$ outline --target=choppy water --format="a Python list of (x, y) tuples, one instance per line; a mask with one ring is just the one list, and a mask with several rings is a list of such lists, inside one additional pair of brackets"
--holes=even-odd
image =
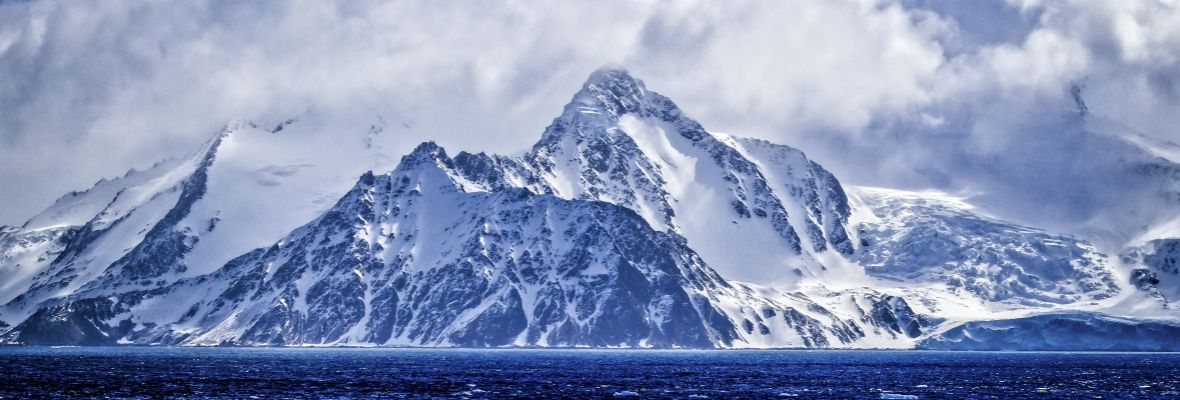
[(373, 349), (208, 348), (64, 348), (0, 347), (0, 398), (65, 397), (314, 398), (611, 398), (635, 394), (643, 398), (906, 398), (1180, 398), (1180, 354), (890, 352), (886, 351), (713, 351)]

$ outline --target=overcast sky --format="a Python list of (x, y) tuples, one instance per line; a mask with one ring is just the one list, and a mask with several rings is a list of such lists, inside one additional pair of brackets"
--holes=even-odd
[(241, 118), (269, 125), (314, 108), (347, 119), (381, 118), (408, 126), (392, 144), (406, 150), (426, 138), (452, 149), (517, 152), (530, 146), (594, 68), (622, 65), (712, 130), (768, 139), (802, 148), (853, 184), (926, 188), (978, 194), (1013, 215), (1049, 225), (1041, 206), (1048, 201), (1084, 204), (1047, 218), (1090, 218), (1116, 201), (1103, 190), (1121, 177), (1091, 183), (1096, 169), (1108, 168), (1104, 146), (1076, 146), (1070, 85), (1078, 85), (1092, 113), (1160, 141), (1180, 139), (1180, 13), (1175, 0), (1042, 0), (659, 1), (262, 1), (0, 1), (0, 224), (18, 224), (62, 194), (168, 156), (188, 154), (228, 119)]

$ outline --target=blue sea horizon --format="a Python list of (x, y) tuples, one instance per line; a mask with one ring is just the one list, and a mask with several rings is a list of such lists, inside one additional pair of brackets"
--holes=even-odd
[(886, 350), (743, 350), (737, 351), (626, 349), (508, 349), (312, 347), (60, 347), (0, 346), (0, 398), (50, 397), (55, 398), (599, 398), (875, 398), (890, 399), (937, 398), (1160, 398), (1180, 396), (1180, 353), (890, 351)]

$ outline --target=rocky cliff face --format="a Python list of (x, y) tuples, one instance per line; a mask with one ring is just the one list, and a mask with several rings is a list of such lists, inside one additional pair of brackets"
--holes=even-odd
[(1180, 239), (1156, 239), (1145, 244), (1128, 250), (1123, 255), (1123, 261), (1135, 267), (1131, 272), (1131, 282), (1135, 287), (1148, 292), (1162, 299), (1172, 305), (1180, 298)]

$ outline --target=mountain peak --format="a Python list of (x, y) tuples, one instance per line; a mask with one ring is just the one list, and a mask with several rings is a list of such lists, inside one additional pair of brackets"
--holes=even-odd
[(196, 160), (200, 163), (211, 162), (224, 141), (236, 132), (257, 127), (256, 125), (249, 121), (237, 119), (231, 119), (224, 124), (219, 130), (207, 139), (197, 152), (189, 157)]
[(632, 76), (625, 68), (616, 66), (607, 66), (598, 69), (591, 73), (584, 86), (588, 86), (592, 84), (610, 84), (614, 83), (633, 84), (637, 84), (642, 85), (642, 82)]
[(642, 110), (648, 93), (642, 81), (631, 76), (625, 69), (614, 67), (598, 69), (592, 74), (574, 98), (566, 112), (567, 114), (572, 111), (578, 114), (605, 114), (616, 117), (625, 114)]
[(678, 118), (680, 112), (670, 99), (647, 89), (643, 81), (635, 78), (625, 69), (618, 67), (604, 67), (593, 72), (582, 87), (565, 107), (561, 115), (547, 128), (540, 141), (534, 147), (548, 145), (558, 141), (572, 131), (580, 135), (590, 134), (595, 135), (605, 133), (624, 115), (654, 116), (667, 120)]
[(434, 158), (439, 156), (446, 157), (445, 150), (434, 141), (424, 141), (415, 147), (407, 157), (429, 157)]
[(241, 119), (231, 119), (224, 124), (217, 134), (214, 135), (215, 138), (227, 136), (233, 132), (257, 127), (257, 125), (250, 121)]
[(451, 160), (443, 148), (433, 141), (425, 141), (416, 146), (414, 150), (402, 158), (395, 170), (399, 170), (404, 171), (414, 169), (422, 165), (446, 166), (449, 170), (452, 164)]
[(637, 79), (621, 67), (607, 66), (592, 73), (562, 112), (545, 130), (544, 134), (533, 148), (552, 146), (569, 137), (599, 137), (620, 131), (615, 129), (620, 119), (628, 114), (633, 114), (637, 117), (652, 117), (684, 128), (682, 134), (694, 140), (703, 135), (707, 135), (699, 124), (683, 115), (679, 107), (668, 98), (654, 91), (649, 91), (643, 80)]

